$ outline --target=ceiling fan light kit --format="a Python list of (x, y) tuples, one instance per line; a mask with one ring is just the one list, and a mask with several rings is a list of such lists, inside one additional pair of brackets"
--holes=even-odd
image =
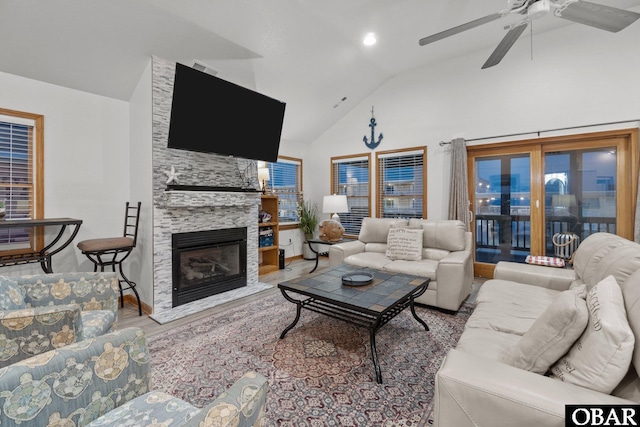
[(512, 14), (525, 16), (522, 20), (504, 28), (508, 31), (482, 67), (484, 69), (497, 65), (515, 43), (531, 22), (547, 15), (552, 11), (554, 16), (574, 22), (611, 32), (617, 32), (627, 27), (640, 18), (640, 14), (635, 12), (582, 0), (508, 0), (508, 9), (485, 16), (466, 23), (423, 38), (419, 40), (419, 45), (423, 46), (488, 23)]

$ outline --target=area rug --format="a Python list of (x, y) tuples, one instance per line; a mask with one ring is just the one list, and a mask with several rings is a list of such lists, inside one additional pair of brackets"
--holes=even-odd
[(424, 307), (416, 307), (416, 312), (430, 326), (427, 332), (412, 316), (410, 310), (404, 310), (376, 333), (377, 354), (382, 372), (383, 385), (376, 382), (370, 347), (368, 330), (303, 309), (300, 321), (282, 340), (279, 335), (295, 318), (295, 305), (286, 301), (278, 292), (256, 301), (171, 330), (148, 339), (152, 360), (153, 386), (202, 408), (233, 383), (246, 371), (255, 370), (267, 377), (269, 384), (266, 415), (268, 426), (423, 426), (431, 423), (435, 374), (447, 351), (455, 345), (474, 306), (465, 303), (455, 315)]

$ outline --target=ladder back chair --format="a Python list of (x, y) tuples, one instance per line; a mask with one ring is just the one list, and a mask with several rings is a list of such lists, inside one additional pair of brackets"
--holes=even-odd
[(122, 237), (111, 237), (85, 240), (78, 243), (77, 246), (81, 251), (94, 265), (94, 271), (98, 271), (98, 266), (102, 272), (106, 266), (111, 266), (115, 273), (117, 265), (120, 276), (119, 284), (121, 307), (124, 307), (124, 297), (123, 292), (129, 289), (133, 291), (137, 300), (139, 316), (143, 315), (140, 298), (136, 288), (136, 283), (130, 280), (124, 273), (122, 267), (122, 263), (131, 253), (137, 242), (138, 228), (141, 202), (137, 202), (137, 205), (132, 205), (126, 201), (124, 231)]

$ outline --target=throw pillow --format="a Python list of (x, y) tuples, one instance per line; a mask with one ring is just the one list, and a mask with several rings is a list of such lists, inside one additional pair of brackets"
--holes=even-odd
[(386, 257), (395, 260), (420, 260), (422, 257), (422, 251), (423, 231), (420, 229), (398, 228), (390, 228), (387, 238), (387, 246)]
[(585, 300), (586, 292), (586, 284), (573, 289), (561, 292), (558, 296), (534, 322), (530, 328), (522, 337), (511, 352), (505, 356), (503, 361), (511, 366), (541, 374), (545, 374), (553, 364), (559, 360), (571, 347), (584, 331), (587, 325), (589, 314)]
[(26, 306), (24, 299), (24, 295), (21, 291), (16, 282), (3, 276), (0, 276), (0, 310), (13, 310), (25, 308)]
[(589, 320), (586, 329), (567, 354), (558, 361), (551, 369), (552, 377), (571, 383), (608, 394), (618, 385), (628, 371), (631, 362), (635, 339), (627, 319), (622, 292), (614, 277), (610, 275), (599, 282), (587, 293), (586, 301), (589, 312)]

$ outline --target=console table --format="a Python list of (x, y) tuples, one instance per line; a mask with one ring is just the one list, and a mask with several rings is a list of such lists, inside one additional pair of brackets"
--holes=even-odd
[[(45, 273), (53, 273), (51, 260), (52, 256), (59, 252), (69, 245), (78, 233), (82, 220), (71, 218), (46, 218), (44, 219), (9, 219), (0, 221), (0, 229), (21, 228), (31, 228), (35, 230), (40, 227), (55, 226), (60, 227), (58, 234), (50, 243), (45, 245), (41, 250), (34, 252), (21, 253), (8, 255), (3, 255), (0, 251), (0, 267), (39, 262), (42, 268)], [(73, 227), (70, 236), (65, 240), (61, 240), (68, 226)]]

